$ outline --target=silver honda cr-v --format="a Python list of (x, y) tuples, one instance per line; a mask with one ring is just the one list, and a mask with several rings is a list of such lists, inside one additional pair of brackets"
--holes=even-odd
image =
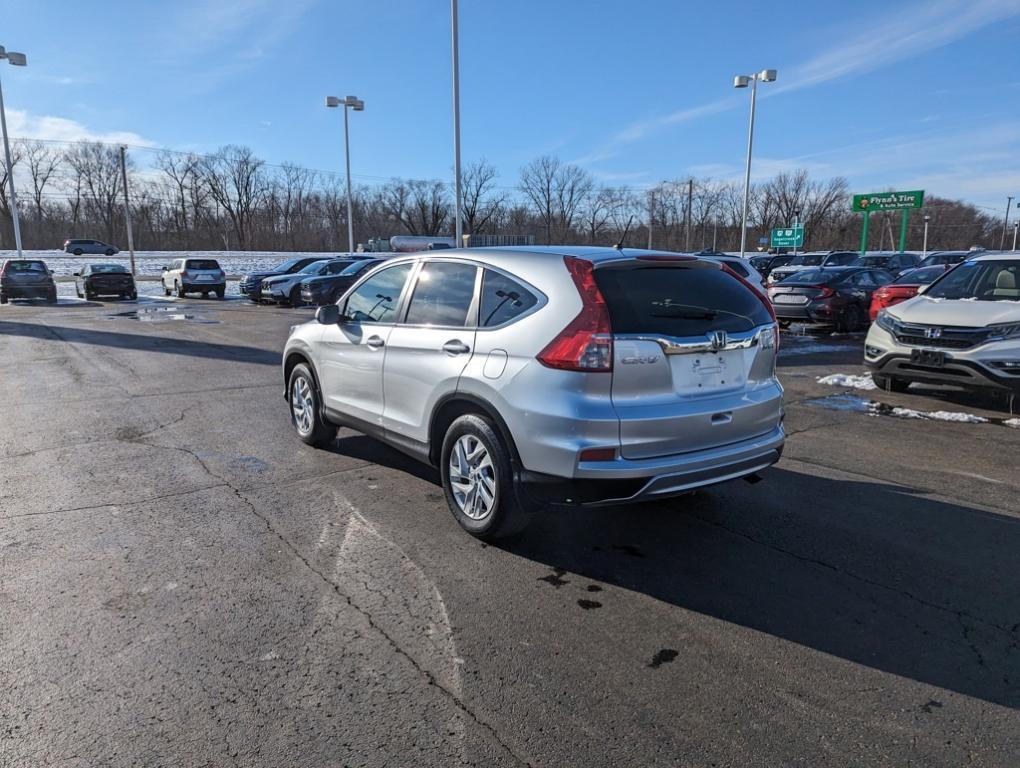
[(782, 389), (775, 375), (779, 332), (767, 298), (719, 262), (671, 253), (580, 247), (459, 249), (394, 258), (367, 274), (335, 304), (319, 308), (314, 322), (294, 327), (285, 347), (283, 369), (293, 425), (303, 442), (322, 446), (334, 441), (339, 424), (360, 430), (439, 468), (452, 514), (467, 531), (484, 539), (518, 532), (542, 504), (616, 504), (671, 496), (714, 483), (752, 475), (778, 461), (784, 443)]

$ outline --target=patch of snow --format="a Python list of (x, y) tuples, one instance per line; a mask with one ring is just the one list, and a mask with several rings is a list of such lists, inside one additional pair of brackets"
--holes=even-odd
[(841, 374), (837, 373), (822, 377), (817, 378), (818, 383), (826, 385), (844, 387), (863, 390), (877, 390), (877, 386), (869, 374), (853, 375), (855, 374)]
[(1016, 428), (1020, 428), (1020, 418), (1012, 418), (1007, 420), (1002, 423), (1007, 426)]
[(939, 411), (926, 412), (913, 409), (898, 407), (894, 407), (890, 410), (883, 411), (882, 415), (889, 415), (900, 418), (911, 419), (931, 420), (960, 423), (987, 423), (988, 419), (975, 415), (961, 412)]

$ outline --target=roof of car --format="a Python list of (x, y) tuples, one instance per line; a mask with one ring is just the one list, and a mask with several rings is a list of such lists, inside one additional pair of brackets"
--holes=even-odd
[(999, 252), (985, 252), (978, 256), (973, 257), (967, 260), (976, 262), (983, 261), (1013, 261), (1020, 260), (1020, 252), (997, 251)]

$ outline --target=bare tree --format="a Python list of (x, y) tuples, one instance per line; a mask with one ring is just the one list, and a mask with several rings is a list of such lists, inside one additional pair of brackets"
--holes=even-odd
[(201, 161), (202, 178), (211, 197), (223, 211), (230, 221), (239, 249), (243, 250), (249, 247), (256, 209), (266, 196), (266, 183), (263, 161), (255, 156), (250, 148), (233, 145), (229, 145)]
[[(119, 151), (116, 147), (105, 145), (99, 142), (79, 141), (70, 148), (66, 154), (66, 161), (74, 170), (80, 183), (82, 201), (88, 215), (100, 224), (106, 239), (113, 241), (115, 236), (116, 226), (121, 219), (122, 213), (121, 202), (118, 197), (121, 192), (121, 176)], [(127, 161), (130, 168), (131, 161), (130, 156)]]
[(545, 230), (546, 244), (551, 243), (554, 233), (559, 237), (564, 237), (573, 225), (583, 203), (593, 186), (593, 182), (589, 174), (578, 166), (564, 164), (557, 158), (544, 155), (521, 169), (520, 189), (531, 203)]
[(466, 232), (470, 234), (480, 234), (499, 212), (505, 201), (507, 195), (495, 193), (497, 173), (494, 167), (483, 159), (466, 166), (462, 173), (462, 210)]
[(42, 221), (44, 205), (43, 200), (47, 187), (60, 165), (61, 159), (60, 154), (53, 146), (40, 141), (24, 141), (24, 152), (31, 185), (32, 202), (36, 219)]

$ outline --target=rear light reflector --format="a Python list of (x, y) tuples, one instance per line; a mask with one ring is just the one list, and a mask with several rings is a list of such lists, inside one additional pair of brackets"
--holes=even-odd
[(612, 372), (613, 349), (612, 332), (608, 309), (604, 299), (594, 279), (594, 268), (591, 262), (566, 255), (564, 262), (582, 301), (581, 311), (537, 356), (538, 361), (548, 367), (564, 370), (594, 372)]
[(580, 451), (579, 458), (580, 461), (613, 461), (616, 457), (616, 448), (590, 448)]

